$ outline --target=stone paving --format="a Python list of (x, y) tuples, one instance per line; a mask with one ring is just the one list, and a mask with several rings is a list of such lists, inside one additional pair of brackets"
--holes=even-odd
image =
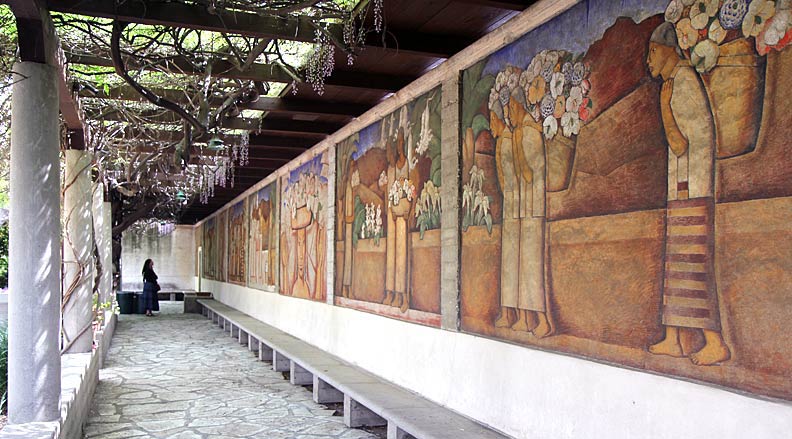
[(340, 439), (377, 438), (370, 433), (345, 427), (342, 416), (333, 416), (335, 411), (314, 403), (310, 391), (300, 386), (293, 386), (279, 373), (272, 371), (269, 363), (259, 362), (254, 355), (205, 318), (194, 314), (180, 314), (181, 302), (161, 302), (162, 314), (158, 316), (122, 315), (94, 397), (93, 405), (84, 430), (86, 438), (152, 438), (189, 439), (193, 438)]

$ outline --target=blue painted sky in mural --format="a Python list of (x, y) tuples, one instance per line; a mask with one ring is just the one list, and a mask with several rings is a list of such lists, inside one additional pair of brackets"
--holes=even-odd
[(245, 200), (242, 200), (237, 203), (231, 207), (230, 212), (231, 218), (235, 218), (243, 214), (244, 214), (244, 204)]
[(360, 138), (357, 143), (357, 150), (352, 155), (352, 159), (356, 160), (377, 144), (380, 140), (380, 127), (384, 120), (380, 120), (366, 127), (359, 132)]
[(325, 153), (322, 153), (291, 171), (289, 174), (289, 184), (292, 184), (296, 182), (301, 174), (313, 173), (317, 176), (320, 182), (327, 183), (327, 177), (322, 175), (322, 158)]
[(534, 30), (490, 56), (483, 73), (495, 75), (507, 65), (514, 65), (521, 68), (527, 67), (533, 57), (543, 50), (566, 50), (577, 55), (585, 53), (592, 44), (601, 38), (604, 32), (615, 23), (615, 17), (629, 17), (638, 22), (654, 15), (663, 13), (670, 0), (586, 0), (574, 6), (564, 13)]
[(271, 194), (274, 183), (270, 183), (272, 184), (266, 186), (258, 191), (257, 194), (257, 202), (261, 202), (262, 200), (267, 201), (271, 200), (270, 199), (270, 194)]

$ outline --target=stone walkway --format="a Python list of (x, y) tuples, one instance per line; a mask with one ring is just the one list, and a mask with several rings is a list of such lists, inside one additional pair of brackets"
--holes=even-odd
[(85, 428), (85, 438), (163, 438), (176, 439), (209, 438), (322, 439), (338, 438), (349, 439), (378, 437), (364, 431), (346, 428), (341, 416), (333, 416), (335, 410), (313, 403), (311, 392), (299, 386), (293, 386), (279, 373), (273, 372), (269, 363), (259, 362), (253, 354), (201, 316), (180, 314), (181, 302), (162, 302), (162, 315), (153, 318), (136, 315), (122, 315), (105, 366), (100, 372), (100, 380)]

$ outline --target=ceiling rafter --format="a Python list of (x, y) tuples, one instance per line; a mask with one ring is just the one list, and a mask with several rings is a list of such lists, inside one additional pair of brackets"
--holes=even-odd
[[(325, 79), (325, 87), (345, 87), (394, 92), (404, 87), (417, 78), (409, 77), (339, 70), (335, 70), (331, 76)], [(249, 80), (290, 84), (296, 79), (281, 66), (276, 64), (255, 64), (244, 70), (239, 69), (229, 61), (220, 60), (212, 62), (211, 77), (238, 80)], [(134, 69), (141, 68), (145, 70), (164, 70), (172, 74), (205, 75), (204, 71), (195, 68), (189, 60), (181, 57), (172, 57), (165, 63), (152, 63), (141, 65), (130, 63), (129, 68)], [(66, 53), (68, 63), (108, 67), (114, 67), (113, 60), (109, 57)]]
[[(232, 12), (217, 10), (211, 13), (202, 7), (175, 2), (160, 3), (150, 2), (127, 1), (119, 4), (116, 0), (49, 0), (48, 7), (52, 11), (121, 20), (128, 22), (152, 25), (162, 25), (227, 33), (260, 38), (271, 38), (307, 42), (313, 42), (315, 34), (315, 29), (310, 20), (304, 17), (280, 17), (260, 16), (252, 13)], [(365, 47), (381, 49), (412, 55), (436, 58), (447, 58), (473, 42), (456, 36), (430, 34), (389, 29), (385, 35), (372, 35), (365, 41)], [(342, 41), (343, 27), (337, 24), (328, 24), (328, 31), (335, 36), (338, 41)]]
[[(275, 114), (287, 114), (292, 115), (297, 114), (343, 116), (348, 117), (356, 117), (368, 110), (369, 106), (349, 103), (331, 103), (301, 99), (290, 99), (267, 97), (259, 97), (257, 101), (246, 103), (239, 103), (238, 108), (245, 109), (263, 111)], [(82, 98), (93, 98), (143, 102), (145, 100), (138, 92), (128, 85), (111, 88), (107, 93), (103, 90), (92, 91), (84, 87), (80, 89), (79, 93)], [(149, 89), (159, 96), (185, 104), (188, 100), (184, 90), (177, 90), (154, 88)], [(209, 104), (213, 107), (218, 107), (225, 101), (223, 96), (212, 96), (209, 100)]]

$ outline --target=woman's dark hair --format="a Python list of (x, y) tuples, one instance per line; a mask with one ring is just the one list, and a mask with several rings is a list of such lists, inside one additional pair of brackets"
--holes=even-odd
[(143, 269), (142, 272), (144, 272), (151, 269), (151, 263), (153, 262), (152, 259), (146, 259), (144, 263)]

